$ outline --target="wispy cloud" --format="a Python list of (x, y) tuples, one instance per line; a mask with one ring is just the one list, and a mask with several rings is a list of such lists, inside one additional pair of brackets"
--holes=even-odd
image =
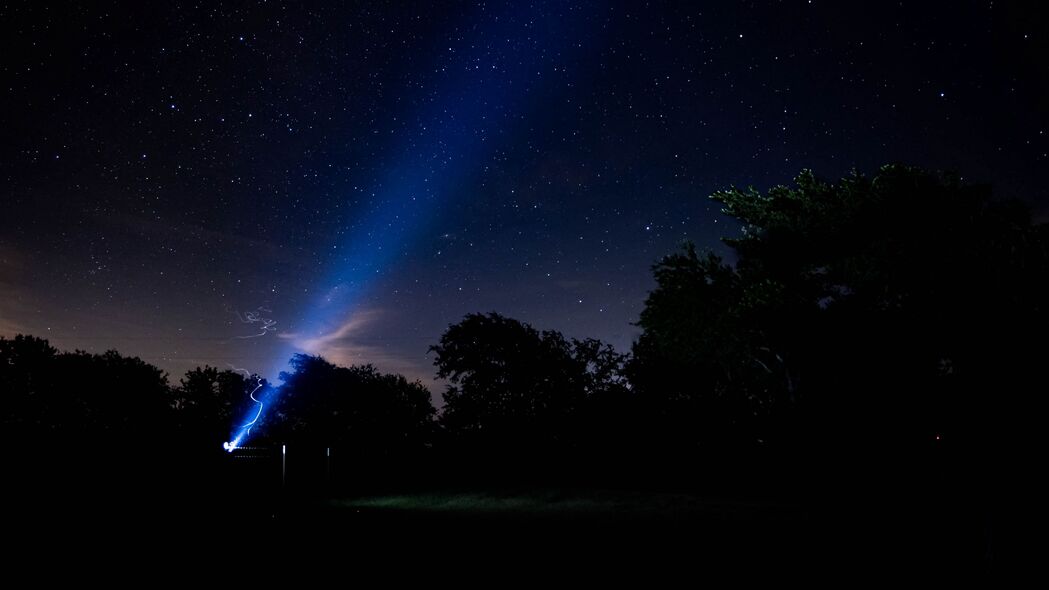
[(389, 328), (383, 320), (390, 314), (387, 310), (376, 308), (367, 308), (353, 312), (341, 323), (324, 332), (314, 335), (295, 333), (280, 333), (279, 337), (289, 341), (296, 347), (309, 354), (321, 356), (333, 363), (344, 366), (371, 364), (383, 371), (398, 373), (411, 380), (419, 380), (426, 384), (432, 381), (433, 373), (423, 351), (412, 352), (397, 346), (385, 333)]

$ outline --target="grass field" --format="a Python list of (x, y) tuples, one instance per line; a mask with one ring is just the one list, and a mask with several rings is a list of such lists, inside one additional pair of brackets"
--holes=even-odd
[(702, 497), (681, 493), (670, 493), (615, 491), (585, 491), (546, 489), (526, 491), (476, 491), (381, 495), (332, 500), (329, 505), (334, 509), (364, 510), (424, 514), (443, 514), (451, 516), (480, 515), (495, 517), (564, 517), (686, 519), (701, 518), (754, 520), (764, 519), (805, 521), (805, 513), (797, 506), (756, 501), (743, 501)]
[(130, 489), (106, 502), (82, 494), (57, 497), (48, 502), (10, 508), (25, 519), (21, 546), (35, 554), (44, 550), (73, 551), (97, 561), (116, 554), (150, 564), (187, 549), (222, 568), (232, 564), (262, 564), (276, 559), (286, 572), (303, 566), (318, 573), (381, 569), (388, 572), (438, 567), (454, 575), (494, 570), (503, 582), (523, 575), (543, 580), (600, 573), (605, 579), (627, 574), (646, 576), (652, 585), (694, 584), (727, 576), (735, 580), (824, 580), (855, 582), (898, 577), (909, 572), (979, 574), (982, 567), (979, 529), (946, 518), (947, 528), (914, 519), (920, 515), (870, 503), (810, 506), (781, 501), (709, 496), (680, 492), (540, 488), (438, 490), (357, 495), (261, 496), (249, 494), (205, 496), (190, 502), (188, 495), (155, 496), (156, 491)]
[(741, 493), (722, 486), (717, 492), (479, 485), (456, 487), (394, 485), (379, 478), (359, 476), (358, 480), (380, 488), (341, 486), (284, 484), (272, 464), (223, 478), (194, 472), (191, 467), (153, 479), (129, 472), (122, 478), (94, 469), (80, 478), (62, 470), (50, 480), (36, 473), (15, 480), (36, 485), (32, 492), (7, 502), (4, 517), (8, 537), (29, 554), (77, 553), (101, 564), (112, 556), (148, 564), (187, 551), (220, 564), (263, 564), (277, 556), (287, 571), (304, 564), (320, 572), (394, 562), (392, 569), (424, 567), (414, 562), (423, 557), (459, 572), (483, 568), (548, 577), (566, 572), (642, 573), (647, 576), (684, 576), (693, 584), (718, 573), (738, 579), (832, 579), (855, 582), (916, 571), (976, 575), (986, 568), (991, 530), (983, 505), (949, 500), (939, 493), (910, 489), (893, 496), (872, 488), (813, 486), (808, 493), (787, 496), (788, 487), (756, 486)]

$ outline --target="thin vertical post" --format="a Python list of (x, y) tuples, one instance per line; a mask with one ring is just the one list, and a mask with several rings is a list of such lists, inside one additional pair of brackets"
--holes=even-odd
[(286, 444), (282, 444), (282, 487), (285, 487), (286, 479)]

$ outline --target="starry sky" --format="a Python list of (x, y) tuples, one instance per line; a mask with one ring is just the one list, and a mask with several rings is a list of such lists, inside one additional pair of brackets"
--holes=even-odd
[(723, 253), (719, 238), (739, 231), (706, 196), (733, 185), (767, 189), (810, 167), (826, 179), (896, 161), (952, 171), (1028, 202), (1039, 220), (1049, 218), (1049, 192), (1036, 173), (1049, 167), (1049, 67), (1045, 28), (1021, 8), (1004, 2), (843, 2), (787, 0), (779, 2), (246, 3), (19, 3), (0, 6), (0, 333), (34, 333), (62, 349), (116, 350), (158, 364), (176, 379), (191, 367), (232, 365), (275, 378), (293, 352), (320, 354), (339, 364), (368, 363), (434, 384), (428, 346), (465, 313), (495, 311), (574, 337), (597, 337), (628, 351), (656, 260), (688, 240)]

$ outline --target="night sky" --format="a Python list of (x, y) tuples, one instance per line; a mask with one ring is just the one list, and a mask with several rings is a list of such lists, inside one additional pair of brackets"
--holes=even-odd
[(628, 351), (651, 278), (650, 265), (686, 240), (723, 252), (719, 239), (738, 230), (706, 196), (733, 185), (766, 189), (810, 168), (829, 179), (894, 161), (953, 171), (1029, 202), (1040, 220), (1046, 217), (1049, 193), (1039, 171), (1049, 169), (1049, 49), (1041, 20), (1001, 2), (799, 2), (415, 4), (403, 2), (319, 3), (22, 3), (0, 7), (0, 335), (34, 334), (62, 349), (116, 350), (158, 364), (176, 379), (195, 365), (238, 366), (273, 378), (296, 350), (320, 354), (339, 364), (368, 363), (434, 384), (428, 346), (466, 313), (494, 311), (575, 337), (596, 336)]

